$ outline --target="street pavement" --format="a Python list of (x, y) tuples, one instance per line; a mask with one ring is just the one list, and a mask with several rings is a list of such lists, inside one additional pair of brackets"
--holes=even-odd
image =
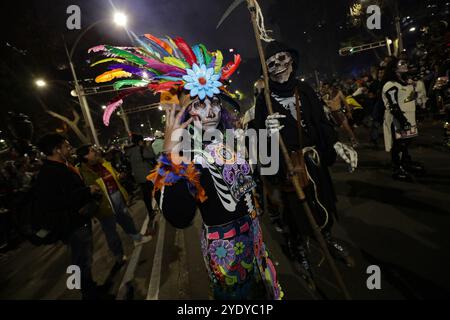
[[(357, 134), (362, 142), (359, 148), (359, 167), (355, 173), (348, 173), (344, 162), (339, 162), (331, 169), (338, 197), (339, 220), (334, 227), (333, 234), (347, 246), (357, 262), (353, 269), (336, 262), (352, 299), (437, 299), (450, 298), (450, 151), (443, 149), (440, 144), (442, 134), (440, 124), (428, 121), (419, 127), (421, 134), (411, 149), (413, 158), (424, 163), (428, 172), (413, 183), (392, 181), (389, 154), (380, 149), (375, 150), (367, 142), (367, 129), (359, 128)], [(129, 262), (117, 271), (113, 269), (114, 262), (98, 223), (94, 225), (94, 256), (93, 271), (95, 280), (119, 299), (150, 300), (172, 300), (209, 299), (208, 278), (200, 249), (199, 238), (201, 227), (200, 215), (198, 213), (192, 226), (183, 230), (175, 230), (159, 215), (157, 234), (151, 242), (135, 248), (131, 239), (119, 228)], [(0, 254), (0, 299), (78, 299), (82, 296), (75, 290), (68, 290), (66, 286), (66, 269), (70, 262), (69, 252), (63, 245), (44, 247), (35, 247), (27, 243), (23, 243), (13, 249)], [(316, 241), (311, 241), (310, 247), (317, 288), (314, 292), (309, 289), (298, 274), (295, 263), (289, 260), (284, 253), (282, 237), (271, 224), (267, 216), (262, 216), (264, 238), (277, 269), (279, 279), (287, 299), (344, 299)], [(136, 200), (130, 210), (138, 228), (146, 230), (146, 212), (142, 201)], [(367, 289), (367, 267), (377, 265), (381, 272), (381, 289)]]

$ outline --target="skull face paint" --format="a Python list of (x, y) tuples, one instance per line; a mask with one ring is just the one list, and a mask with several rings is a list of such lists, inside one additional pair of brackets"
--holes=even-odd
[(210, 98), (212, 99), (207, 98), (202, 101), (198, 99), (194, 100), (189, 108), (189, 113), (194, 119), (194, 126), (205, 131), (218, 129), (217, 128), (220, 122), (221, 116), (221, 109), (222, 107), (220, 99), (216, 97)]
[(280, 52), (265, 60), (268, 68), (269, 75), (272, 81), (279, 83), (284, 83), (288, 81), (293, 70), (293, 60), (291, 54), (288, 52)]
[(408, 71), (408, 62), (405, 60), (399, 60), (397, 66), (397, 73), (402, 74), (407, 73)]

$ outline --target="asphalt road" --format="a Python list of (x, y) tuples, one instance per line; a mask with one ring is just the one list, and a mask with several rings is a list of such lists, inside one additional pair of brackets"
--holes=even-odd
[[(440, 148), (441, 131), (438, 123), (428, 122), (420, 127), (421, 134), (411, 150), (413, 158), (426, 164), (427, 173), (411, 184), (392, 180), (388, 154), (382, 150), (374, 150), (364, 143), (366, 129), (359, 129), (358, 135), (363, 143), (358, 149), (360, 162), (358, 170), (352, 174), (347, 172), (344, 163), (338, 162), (331, 170), (338, 196), (339, 221), (335, 226), (334, 233), (350, 250), (356, 261), (355, 267), (349, 268), (338, 262), (338, 267), (353, 299), (437, 299), (450, 297), (450, 171), (450, 152)], [(201, 222), (198, 214), (192, 226), (184, 230), (176, 230), (160, 217), (158, 233), (152, 241), (136, 249), (129, 238), (120, 231), (129, 262), (119, 270), (112, 270), (114, 262), (98, 224), (94, 225), (94, 278), (100, 284), (104, 284), (117, 299), (153, 300), (162, 299), (186, 300), (191, 299), (209, 299), (208, 280), (200, 250), (199, 239)], [(0, 255), (0, 299), (80, 299), (80, 294), (75, 290), (68, 290), (66, 286), (66, 269), (70, 261), (68, 252), (65, 246), (37, 247), (24, 243), (16, 248)], [(263, 220), (264, 238), (277, 268), (279, 280), (284, 290), (286, 299), (344, 299), (315, 241), (310, 245), (318, 289), (317, 293), (309, 290), (295, 270), (295, 265), (283, 254), (281, 237), (264, 215)], [(366, 282), (368, 277), (367, 268), (372, 265), (379, 266), (381, 273), (381, 289), (368, 290)], [(138, 227), (145, 226), (146, 213), (142, 201), (137, 201), (130, 209)]]

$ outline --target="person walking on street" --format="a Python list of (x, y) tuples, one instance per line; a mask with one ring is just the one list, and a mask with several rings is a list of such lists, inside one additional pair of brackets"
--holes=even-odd
[(86, 183), (98, 185), (101, 191), (103, 196), (100, 201), (98, 210), (94, 216), (99, 220), (104, 232), (108, 245), (114, 256), (118, 265), (122, 265), (126, 259), (121, 240), (116, 228), (117, 222), (127, 234), (131, 236), (136, 246), (147, 242), (151, 240), (152, 236), (144, 236), (137, 231), (136, 227), (127, 207), (128, 194), (122, 186), (120, 182), (120, 177), (109, 162), (104, 161), (99, 151), (93, 146), (89, 145), (81, 146), (77, 151), (77, 155), (80, 162), (80, 173)]

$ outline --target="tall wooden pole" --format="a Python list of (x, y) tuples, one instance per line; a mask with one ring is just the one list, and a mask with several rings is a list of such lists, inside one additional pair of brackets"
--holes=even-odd
[[(281, 150), (293, 185), (299, 199), (302, 204), (304, 211), (307, 216), (308, 220), (312, 227), (315, 237), (324, 253), (327, 261), (335, 277), (337, 282), (343, 293), (346, 299), (350, 300), (351, 299), (341, 275), (329, 251), (320, 229), (314, 218), (307, 202), (305, 194), (301, 187), (297, 174), (294, 169), (294, 167), (290, 158), (288, 150), (281, 136), (280, 136), (279, 141)], [(256, 9), (254, 0), (247, 0), (248, 8), (250, 12), (254, 32), (258, 51), (263, 72), (265, 86), (264, 91), (265, 100), (268, 111), (269, 114), (273, 114), (273, 110), (270, 96), (269, 81), (269, 77), (263, 48), (256, 19)]]

